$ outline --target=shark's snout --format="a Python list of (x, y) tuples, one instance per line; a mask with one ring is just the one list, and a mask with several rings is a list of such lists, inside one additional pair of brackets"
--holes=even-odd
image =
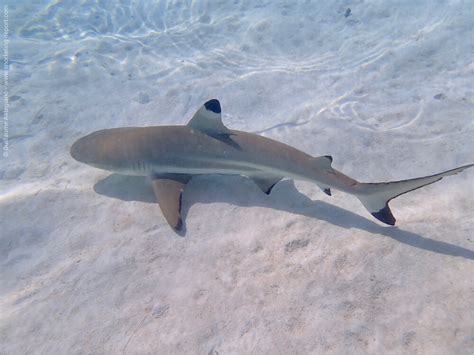
[(78, 144), (79, 140), (75, 142), (74, 142), (70, 148), (70, 154), (75, 160), (80, 161), (79, 158), (79, 151)]
[(94, 140), (89, 135), (79, 139), (71, 146), (70, 151), (71, 156), (76, 160), (83, 163), (93, 163), (97, 158), (96, 156), (97, 154)]
[(121, 149), (121, 137), (113, 137), (110, 132), (114, 133), (113, 130), (101, 130), (89, 134), (75, 141), (70, 148), (70, 154), (75, 160), (101, 169), (113, 171), (116, 167), (122, 169), (123, 157)]

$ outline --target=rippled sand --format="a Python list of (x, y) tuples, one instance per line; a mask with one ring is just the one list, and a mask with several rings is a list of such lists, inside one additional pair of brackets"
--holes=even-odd
[(192, 181), (184, 194), (187, 235), (182, 239), (168, 228), (145, 180), (112, 175), (75, 162), (69, 155), (69, 147), (76, 138), (102, 128), (186, 123), (203, 102), (213, 97), (221, 100), (225, 125), (280, 140), (316, 156), (332, 154), (336, 168), (361, 181), (389, 181), (427, 175), (473, 162), (474, 73), (473, 4), (468, 1), (439, 2), (419, 0), (414, 2), (336, 1), (319, 2), (235, 1), (125, 1), (121, 4), (105, 1), (9, 2), (10, 49), (10, 85), (9, 157), (0, 164), (0, 280), (0, 353), (267, 353), (353, 352), (360, 353), (468, 353), (474, 346), (472, 317), (474, 285), (473, 170), (396, 199), (391, 203), (399, 228), (386, 228), (373, 220), (355, 198), (338, 192), (329, 198), (309, 183), (282, 181), (268, 197), (244, 177), (202, 177)]

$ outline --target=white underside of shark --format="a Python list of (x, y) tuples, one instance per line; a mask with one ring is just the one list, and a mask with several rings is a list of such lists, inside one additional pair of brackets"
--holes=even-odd
[(407, 180), (381, 183), (361, 183), (332, 168), (332, 157), (328, 156), (314, 157), (285, 144), (253, 134), (228, 129), (222, 122), (220, 102), (214, 99), (205, 103), (196, 113), (186, 126), (129, 127), (103, 130), (91, 133), (75, 142), (71, 148), (71, 155), (77, 160), (98, 168), (122, 174), (131, 175), (149, 176), (158, 202), (165, 218), (172, 228), (179, 231), (182, 227), (181, 210), (181, 199), (185, 186), (193, 176), (210, 174), (245, 175), (254, 181), (265, 193), (269, 194), (274, 185), (284, 177), (316, 183), (326, 194), (331, 195), (331, 188), (355, 195), (373, 216), (384, 223), (394, 226), (395, 220), (388, 205), (389, 201), (397, 196), (435, 182), (446, 176), (453, 175), (474, 165), (470, 164), (430, 176)]

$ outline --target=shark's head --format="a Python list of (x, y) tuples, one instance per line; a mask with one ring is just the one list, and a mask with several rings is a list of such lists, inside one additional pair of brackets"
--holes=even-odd
[(134, 134), (135, 128), (116, 128), (97, 131), (89, 134), (77, 140), (70, 148), (70, 153), (73, 158), (78, 161), (104, 170), (121, 173), (142, 174), (144, 171), (135, 171), (132, 169), (146, 169), (143, 165), (138, 166), (136, 161), (144, 161), (138, 158), (140, 151), (137, 147), (137, 142), (140, 142), (140, 137)]
[(76, 160), (83, 163), (94, 166), (102, 168), (104, 164), (107, 159), (106, 155), (106, 151), (104, 145), (106, 143), (104, 138), (106, 134), (105, 131), (98, 131), (87, 135), (79, 139), (71, 146), (70, 151), (71, 156)]

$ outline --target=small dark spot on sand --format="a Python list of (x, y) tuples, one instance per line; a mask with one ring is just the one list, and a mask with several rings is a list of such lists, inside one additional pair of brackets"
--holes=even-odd
[(202, 23), (209, 24), (211, 21), (211, 17), (208, 15), (204, 15), (199, 18), (199, 22)]
[(347, 8), (344, 15), (345, 17), (346, 18), (350, 16), (351, 14), (351, 9), (349, 8)]
[(437, 94), (432, 97), (437, 100), (443, 100), (447, 98), (447, 96), (445, 94), (441, 93)]
[(41, 114), (41, 109), (35, 116), (32, 122), (33, 123), (37, 123), (38, 121), (42, 120), (44, 116), (42, 112)]
[(11, 101), (9, 102), (13, 102), (19, 100), (21, 97), (22, 96), (14, 95), (12, 96), (11, 96), (9, 100)]
[(252, 244), (251, 251), (253, 253), (257, 253), (262, 250), (263, 250), (263, 247), (261, 243), (258, 242), (253, 245)]
[(132, 74), (128, 74), (128, 80), (131, 80), (132, 78)]
[(153, 307), (152, 314), (155, 318), (159, 318), (163, 316), (167, 313), (169, 309), (169, 305), (167, 304), (162, 305), (158, 304)]
[(416, 332), (414, 331), (407, 331), (409, 332), (405, 332), (402, 336), (402, 342), (405, 347), (409, 346), (413, 341), (416, 337)]
[(309, 240), (307, 239), (298, 239), (290, 242), (285, 245), (285, 251), (288, 252), (292, 252), (296, 250), (297, 249), (306, 247), (309, 243)]
[(206, 291), (202, 289), (201, 289), (199, 290), (197, 290), (193, 295), (193, 299), (196, 300), (201, 299), (204, 295), (205, 297)]
[(141, 104), (146, 104), (150, 102), (150, 100), (149, 95), (143, 92), (140, 92), (138, 95), (138, 102)]

